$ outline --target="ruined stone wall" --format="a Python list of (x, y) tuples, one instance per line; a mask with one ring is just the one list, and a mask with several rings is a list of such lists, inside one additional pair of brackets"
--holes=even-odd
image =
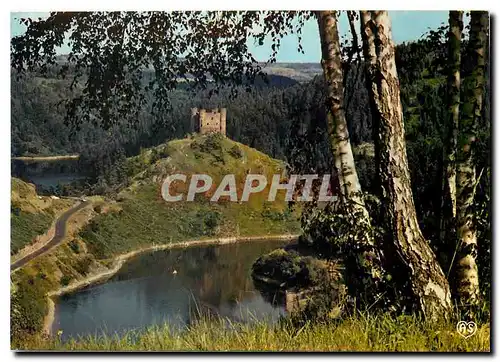
[(193, 131), (203, 134), (212, 133), (220, 133), (226, 135), (226, 108), (207, 109), (203, 109), (193, 108), (191, 111), (191, 126)]

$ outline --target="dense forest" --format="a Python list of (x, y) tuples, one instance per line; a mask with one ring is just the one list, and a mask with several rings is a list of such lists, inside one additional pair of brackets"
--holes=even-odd
[[(241, 18), (232, 13), (216, 14), (183, 13), (158, 15), (114, 14), (117, 23), (108, 27), (107, 53), (82, 53), (81, 48), (94, 49), (92, 36), (82, 38), (75, 52), (80, 73), (85, 62), (108, 62), (105, 67), (88, 67), (94, 71), (76, 78), (87, 80), (72, 88), (73, 94), (66, 94), (72, 78), (60, 79), (56, 77), (66, 65), (37, 55), (28, 72), (18, 73), (13, 68), (12, 87), (12, 155), (79, 153), (81, 165), (88, 177), (86, 193), (108, 194), (128, 183), (125, 158), (149, 147), (189, 134), (190, 107), (227, 107), (227, 137), (285, 161), (290, 171), (297, 173), (333, 173), (340, 192), (338, 204), (315, 213), (302, 212), (303, 241), (310, 239), (312, 247), (328, 247), (328, 258), (342, 257), (348, 277), (347, 286), (359, 305), (401, 312), (414, 311), (431, 320), (449, 317), (453, 312), (451, 293), (465, 315), (488, 319), (491, 272), (490, 198), (491, 194), (490, 73), (487, 41), (488, 13), (472, 12), (470, 25), (463, 27), (463, 12), (451, 11), (449, 24), (430, 31), (419, 40), (394, 47), (387, 11), (347, 12), (353, 34), (352, 44), (340, 43), (335, 10), (316, 12), (247, 13)], [(213, 46), (226, 39), (229, 45), (239, 44), (233, 32), (245, 39), (249, 26), (261, 16), (268, 22), (257, 37), (270, 33), (279, 44), (279, 33), (290, 27), (300, 26), (301, 16), (316, 17), (321, 38), (323, 75), (300, 80), (274, 75), (265, 78), (245, 65), (246, 48), (234, 45), (223, 60), (213, 52)], [(137, 34), (153, 25), (167, 28), (170, 20), (194, 25), (185, 45), (194, 49), (185, 59), (164, 57), (161, 52), (135, 48), (126, 56), (118, 51), (124, 46), (114, 32), (125, 31), (120, 22), (131, 21)], [(32, 58), (30, 37), (36, 37), (40, 29), (36, 23), (26, 35), (12, 42), (17, 53), (12, 66), (24, 71), (26, 61)], [(81, 16), (54, 13), (49, 21), (60, 21), (68, 26), (103, 21), (98, 15)], [(223, 36), (207, 37), (204, 26), (215, 27), (214, 16)], [(139, 63), (145, 60), (155, 62), (155, 74), (146, 72)], [(356, 43), (355, 18), (361, 26), (362, 48)], [(179, 75), (171, 69), (196, 75), (179, 83)], [(206, 60), (198, 54), (200, 48), (213, 55)], [(63, 105), (72, 96), (78, 102), (68, 108)], [(161, 46), (178, 50), (175, 43), (161, 42)], [(156, 82), (156, 88), (146, 85), (152, 77)], [(359, 158), (359, 149), (371, 158)], [(38, 71), (33, 65), (39, 63), (46, 67)], [(200, 85), (202, 89), (192, 89), (191, 84)], [(234, 22), (239, 25), (229, 31)]]
[[(100, 184), (94, 191), (101, 193), (113, 188), (113, 184), (122, 184), (128, 175), (121, 169), (125, 158), (139, 153), (141, 148), (151, 147), (172, 139), (181, 138), (189, 133), (190, 107), (228, 107), (228, 137), (255, 148), (275, 158), (284, 159), (294, 170), (302, 172), (332, 172), (332, 157), (326, 131), (325, 88), (322, 76), (311, 76), (311, 80), (301, 82), (282, 76), (270, 75), (267, 80), (248, 89), (242, 88), (236, 97), (223, 90), (218, 94), (211, 94), (210, 89), (204, 91), (174, 90), (171, 96), (171, 109), (161, 121), (143, 109), (138, 124), (123, 123), (107, 130), (85, 123), (78, 129), (65, 123), (62, 101), (66, 100), (68, 81), (32, 72), (20, 77), (12, 76), (12, 155), (81, 154), (80, 167), (93, 184)], [(443, 151), (443, 129), (447, 111), (446, 92), (445, 55), (442, 51), (446, 41), (444, 29), (432, 30), (421, 41), (401, 44), (396, 47), (396, 60), (401, 86), (401, 98), (405, 119), (405, 127), (412, 184), (416, 205), (425, 234), (431, 239), (437, 237), (441, 191), (442, 163), (438, 161)], [(343, 66), (348, 69), (345, 91), (345, 104), (350, 136), (353, 146), (372, 142), (372, 124), (364, 73), (359, 61)], [(483, 112), (484, 127), (477, 143), (480, 169), (490, 166), (489, 94)], [(489, 206), (490, 174), (481, 177), (477, 199), (478, 205)], [(369, 193), (374, 171), (373, 165), (361, 164), (358, 171), (364, 189)], [(489, 257), (489, 246), (483, 251), (485, 260)], [(484, 215), (490, 214), (488, 208), (482, 208)], [(489, 228), (483, 232), (488, 235)]]

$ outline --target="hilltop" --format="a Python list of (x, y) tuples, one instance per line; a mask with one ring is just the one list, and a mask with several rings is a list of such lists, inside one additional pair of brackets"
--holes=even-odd
[[(262, 193), (251, 195), (249, 201), (241, 203), (225, 201), (213, 202), (209, 200), (217, 185), (226, 174), (234, 174), (239, 196), (241, 193), (247, 173), (256, 173), (269, 176), (286, 172), (282, 161), (276, 160), (252, 148), (217, 134), (213, 135), (195, 135), (184, 139), (176, 140), (148, 149), (142, 150), (140, 154), (127, 160), (127, 170), (131, 180), (130, 185), (119, 193), (115, 207), (119, 211), (100, 215), (82, 232), (82, 236), (99, 257), (107, 257), (117, 252), (125, 252), (139, 246), (167, 243), (189, 239), (216, 237), (270, 235), (299, 232), (298, 214), (290, 210), (284, 200), (284, 193), (278, 193), (277, 201), (270, 203), (266, 201), (268, 186)], [(203, 195), (197, 195), (195, 202), (182, 201), (169, 203), (161, 198), (161, 186), (166, 176), (177, 173), (185, 174), (189, 178), (193, 174), (206, 174), (212, 177), (215, 185)], [(187, 184), (178, 186), (186, 188)]]

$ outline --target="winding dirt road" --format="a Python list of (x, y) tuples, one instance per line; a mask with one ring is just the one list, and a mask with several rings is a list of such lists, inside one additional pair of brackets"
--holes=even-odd
[(66, 224), (69, 218), (75, 213), (90, 204), (90, 201), (84, 201), (74, 206), (63, 213), (56, 221), (55, 228), (55, 232), (53, 238), (47, 243), (42, 247), (38, 249), (30, 254), (15, 262), (11, 264), (11, 272), (23, 266), (28, 262), (49, 250), (63, 241), (66, 233)]

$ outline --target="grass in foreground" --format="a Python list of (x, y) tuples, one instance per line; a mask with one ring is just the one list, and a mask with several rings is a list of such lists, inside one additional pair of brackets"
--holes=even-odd
[(123, 337), (113, 336), (90, 337), (62, 342), (57, 338), (46, 340), (39, 339), (25, 344), (21, 349), (38, 350), (101, 351), (380, 351), (404, 351), (421, 352), (432, 351), (455, 352), (490, 352), (490, 324), (479, 325), (475, 335), (467, 339), (459, 335), (452, 324), (434, 325), (421, 321), (412, 316), (402, 316), (394, 318), (387, 315), (367, 316), (359, 314), (340, 321), (323, 323), (308, 323), (300, 328), (295, 328), (286, 321), (279, 325), (271, 326), (263, 322), (257, 322), (252, 325), (232, 324), (225, 328), (220, 321), (206, 318), (184, 332), (172, 333), (167, 326), (151, 328), (144, 332), (130, 332)]

